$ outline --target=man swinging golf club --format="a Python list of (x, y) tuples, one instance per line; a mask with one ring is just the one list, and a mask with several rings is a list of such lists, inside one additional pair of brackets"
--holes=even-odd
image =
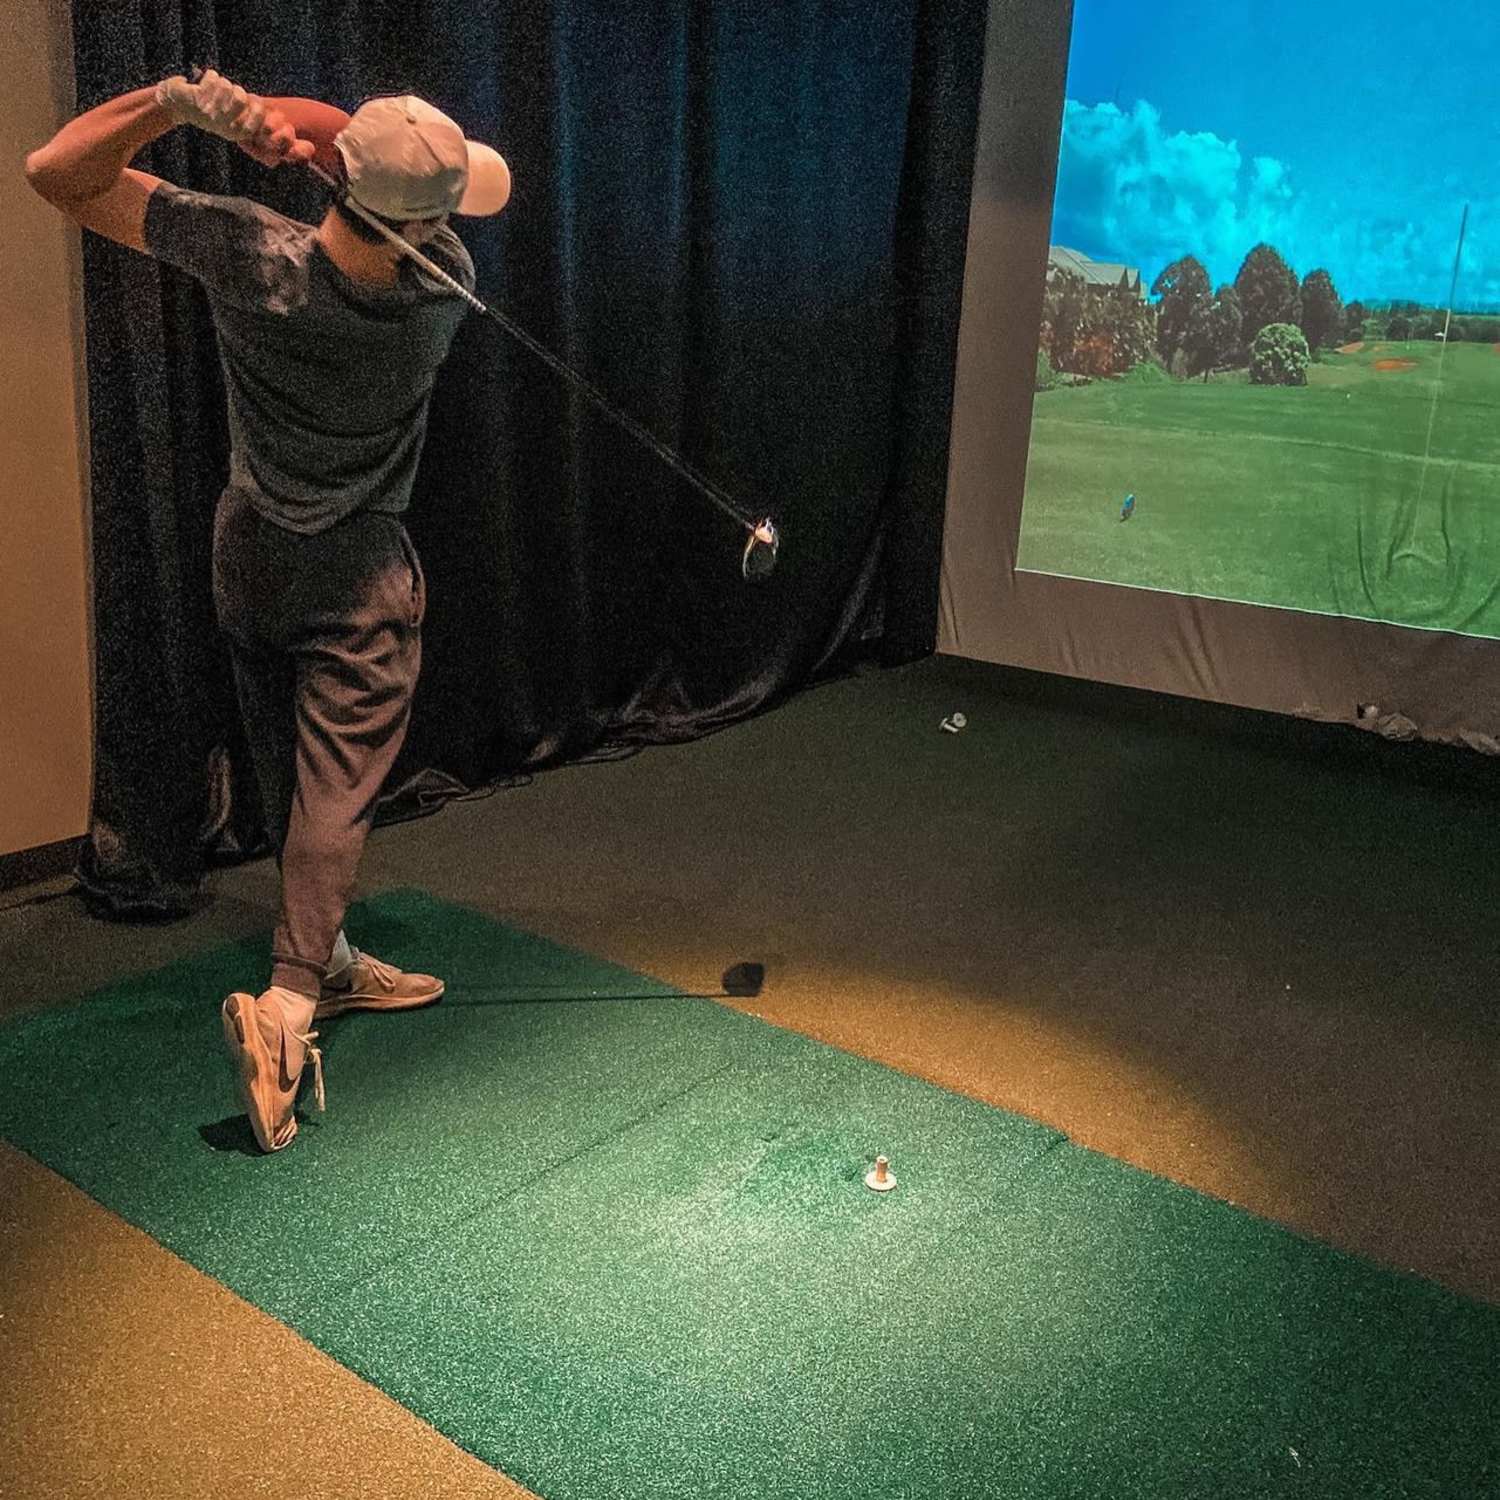
[(180, 76), (119, 97), (81, 115), (26, 160), (28, 181), (78, 224), (183, 269), (204, 284), (214, 316), (228, 396), (230, 474), (215, 514), (213, 585), (217, 615), (229, 642), (238, 695), (282, 875), (270, 984), (260, 995), (232, 994), (223, 1004), (224, 1031), (254, 1134), (263, 1151), (281, 1150), (296, 1136), (295, 1104), (306, 1061), (312, 1059), (320, 1108), (324, 1090), (314, 1022), (351, 1009), (399, 1010), (433, 1002), (444, 993), (440, 979), (399, 970), (351, 946), (341, 928), (379, 792), (405, 737), (419, 662), (426, 586), (403, 522), (426, 429), (430, 390), (466, 308), (340, 200), (312, 227), (240, 198), (194, 194), (128, 166), (140, 148), (181, 124), (231, 140), (264, 166), (314, 162), (341, 181), (345, 193), (472, 291), (474, 265), (447, 223), (449, 213), (490, 214), (505, 206), (511, 186), (505, 161), (414, 96), (371, 99), (352, 115), (311, 100), (257, 98), (211, 71), (194, 83)]

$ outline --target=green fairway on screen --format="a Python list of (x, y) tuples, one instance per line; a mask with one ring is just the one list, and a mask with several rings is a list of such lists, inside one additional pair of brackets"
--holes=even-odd
[[(1463, 4), (1415, 41), (1400, 9), (1382, 0), (1349, 15), (1333, 5), (1235, 4), (1207, 12), (1178, 1), (1152, 11), (1150, 47), (1141, 45), (1139, 20), (1100, 0), (1076, 4), (1018, 558), (1020, 569), (1133, 587), (1496, 637), (1500, 621), (1500, 166), (1479, 141), (1462, 102), (1480, 86), (1463, 59), (1476, 56), (1476, 30), (1500, 47), (1500, 16)], [(1399, 41), (1419, 74), (1427, 51), (1452, 89), (1443, 110), (1414, 115), (1359, 74)], [(1336, 78), (1322, 68), (1321, 31), (1341, 61)]]

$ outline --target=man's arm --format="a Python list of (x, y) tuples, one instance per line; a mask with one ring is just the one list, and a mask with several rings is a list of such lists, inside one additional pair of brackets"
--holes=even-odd
[(210, 73), (199, 86), (178, 78), (157, 87), (133, 91), (92, 109), (64, 126), (52, 140), (26, 158), (26, 178), (40, 194), (79, 224), (135, 249), (145, 251), (144, 227), (147, 202), (160, 179), (127, 166), (140, 149), (185, 120), (233, 141), (263, 165), (274, 167), (286, 161), (332, 160), (332, 139), (349, 119), (341, 110), (310, 100), (257, 98)]
[[(268, 119), (275, 118), (286, 122), (292, 128), (296, 142), (311, 144), (312, 151), (294, 158), (301, 160), (311, 159), (328, 172), (342, 171), (342, 163), (333, 145), (334, 138), (349, 123), (350, 115), (337, 107), (315, 100), (296, 97), (267, 97), (263, 101), (267, 107)], [(277, 161), (267, 162), (257, 154), (257, 159), (268, 165), (278, 165)]]
[(145, 250), (144, 223), (146, 202), (159, 179), (127, 167), (139, 150), (175, 126), (176, 121), (158, 101), (153, 87), (122, 95), (92, 109), (65, 125), (50, 142), (26, 157), (26, 179), (37, 192), (75, 221), (135, 249)]

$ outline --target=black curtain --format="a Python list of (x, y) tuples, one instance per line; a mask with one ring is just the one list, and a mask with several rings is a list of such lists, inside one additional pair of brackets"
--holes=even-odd
[[(499, 219), (457, 224), (478, 265), (480, 292), (731, 493), (746, 510), (773, 512), (785, 537), (777, 572), (760, 587), (739, 579), (741, 531), (531, 355), (482, 318), (464, 324), (434, 395), (428, 439), (408, 522), (429, 577), (430, 603), (413, 725), (382, 814), (397, 817), (515, 773), (614, 748), (695, 737), (749, 714), (866, 651), (901, 661), (933, 649), (949, 413), (986, 6), (983, 0), (661, 0), (624, 6), (599, 0), (271, 3), (267, 0), (74, 0), (79, 108), (203, 62), (259, 93), (312, 95), (351, 109), (368, 94), (409, 90), (430, 99), (511, 161), (515, 195)], [(208, 586), (212, 510), (227, 467), (222, 383), (205, 302), (189, 280), (86, 235), (86, 308), (92, 448), (98, 682), (94, 818), (80, 873), (86, 895), (115, 914), (173, 914), (193, 902), (205, 860), (258, 849), (264, 832)], [(294, 168), (269, 173), (223, 143), (180, 129), (156, 144), (141, 165), (198, 190), (243, 193), (310, 221), (322, 211), (318, 185)]]

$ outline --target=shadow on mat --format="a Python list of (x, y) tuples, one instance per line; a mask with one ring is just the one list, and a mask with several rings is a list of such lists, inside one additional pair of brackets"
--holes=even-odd
[[(475, 998), (443, 1000), (446, 1009), (537, 1003), (620, 1001), (667, 999), (702, 999), (753, 998), (759, 995), (764, 982), (764, 964), (746, 961), (734, 964), (723, 972), (720, 991), (712, 993), (689, 993), (665, 990), (587, 995), (571, 991), (567, 993), (517, 993), (465, 986), (465, 993)], [(214, 1152), (234, 1152), (253, 1157), (263, 1155), (255, 1139), (247, 1115), (239, 1114), (197, 1127), (199, 1136)], [(323, 1048), (325, 1055), (331, 1054), (336, 1048), (336, 1019), (327, 1033)]]
[(732, 966), (723, 973), (719, 992), (687, 992), (675, 990), (613, 991), (592, 994), (580, 993), (575, 989), (553, 992), (535, 990), (517, 991), (465, 984), (462, 992), (465, 998), (445, 997), (441, 1003), (446, 1009), (469, 1008), (514, 1004), (574, 1002), (629, 1001), (665, 999), (693, 1000), (697, 999), (756, 998), (761, 992), (764, 981), (764, 964), (743, 961)]
[(200, 1138), (215, 1152), (236, 1152), (245, 1156), (258, 1157), (263, 1155), (254, 1137), (248, 1118), (243, 1112), (197, 1128)]

